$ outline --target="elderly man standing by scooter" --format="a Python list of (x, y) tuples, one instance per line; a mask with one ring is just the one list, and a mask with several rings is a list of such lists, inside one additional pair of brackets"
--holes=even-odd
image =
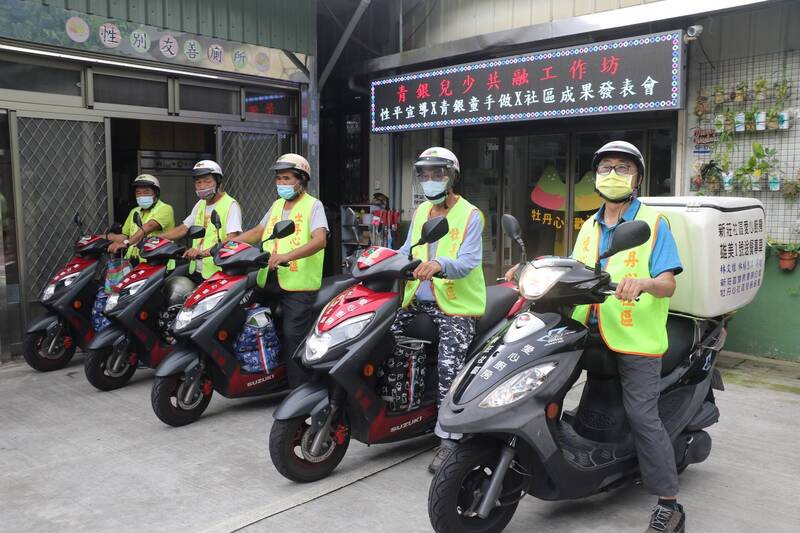
[[(211, 250), (214, 245), (232, 239), (242, 232), (242, 213), (238, 202), (222, 189), (223, 172), (219, 164), (210, 160), (202, 160), (195, 164), (192, 171), (196, 195), (199, 199), (188, 216), (179, 226), (161, 235), (162, 238), (173, 240), (181, 239), (188, 234), (190, 225), (203, 226), (206, 230), (203, 237), (193, 240), (191, 248), (185, 252), (184, 257), (191, 260), (189, 264), (189, 277), (196, 283), (200, 283), (221, 269), (214, 264)], [(212, 211), (216, 211), (221, 221), (220, 230), (216, 231), (210, 221)]]
[[(661, 359), (668, 346), (666, 325), (670, 298), (676, 289), (675, 276), (683, 270), (668, 222), (655, 211), (635, 198), (645, 173), (645, 161), (635, 145), (622, 141), (613, 141), (605, 145), (594, 154), (592, 165), (596, 173), (596, 191), (605, 200), (598, 212), (584, 222), (576, 242), (572, 257), (592, 267), (599, 255), (607, 251), (615, 228), (624, 221), (642, 220), (648, 223), (654, 236), (652, 249), (646, 257), (636, 257), (636, 252), (630, 251), (623, 261), (601, 260), (601, 265), (618, 285), (615, 296), (601, 304), (578, 306), (573, 315), (574, 319), (588, 325), (617, 356), (617, 365), (622, 387), (623, 404), (632, 432), (644, 489), (660, 497), (652, 512), (648, 533), (669, 533), (685, 531), (685, 512), (677, 502), (678, 482), (674, 451), (668, 434), (662, 423), (658, 408)], [(506, 272), (506, 279), (513, 279), (516, 267)]]
[[(486, 291), (482, 267), (482, 232), (484, 223), (481, 211), (453, 190), (461, 173), (458, 160), (452, 151), (439, 147), (432, 147), (422, 152), (414, 165), (416, 176), (422, 187), (426, 200), (415, 210), (407, 238), (399, 253), (407, 255), (413, 244), (419, 241), (423, 224), (431, 217), (446, 216), (450, 229), (449, 234), (435, 243), (414, 248), (413, 257), (423, 262), (413, 271), (414, 280), (406, 284), (403, 306), (398, 312), (391, 330), (396, 339), (401, 336), (416, 315), (422, 313), (429, 315), (438, 331), (438, 405), (442, 401), (457, 374), (464, 364), (468, 348), (475, 334), (476, 320), (485, 313)], [(435, 433), (442, 440), (428, 469), (435, 473), (460, 436), (444, 432), (437, 422)]]
[(283, 318), (281, 324), (281, 358), (287, 366), (287, 377), (290, 388), (296, 388), (307, 381), (306, 370), (291, 357), (302, 341), (314, 317), (310, 312), (316, 293), (321, 286), (325, 247), (327, 243), (328, 223), (322, 203), (307, 192), (311, 171), (308, 161), (300, 155), (289, 153), (279, 157), (271, 169), (275, 174), (275, 184), (278, 196), (259, 224), (243, 233), (235, 240), (255, 245), (270, 236), (275, 225), (281, 220), (292, 220), (295, 224), (295, 234), (284, 239), (276, 240), (269, 244), (272, 253), (267, 267), (259, 271), (257, 281), (261, 290), (257, 297), (266, 303), (281, 302), (283, 311)]

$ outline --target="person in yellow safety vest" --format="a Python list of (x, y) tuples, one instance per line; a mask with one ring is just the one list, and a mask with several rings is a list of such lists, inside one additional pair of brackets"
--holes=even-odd
[[(127, 246), (126, 259), (137, 259), (139, 251), (137, 245), (146, 235), (159, 235), (174, 228), (174, 216), (172, 206), (160, 200), (160, 183), (157, 177), (149, 174), (141, 174), (134, 179), (133, 185), (137, 206), (130, 211), (122, 227), (121, 234), (110, 233), (106, 235), (107, 240), (113, 241), (108, 250), (111, 254)], [(134, 214), (139, 212), (144, 228), (139, 228), (134, 222)]]
[[(180, 239), (186, 236), (191, 225), (203, 226), (206, 230), (204, 237), (193, 240), (192, 247), (184, 253), (184, 257), (190, 260), (189, 267), (189, 277), (197, 284), (208, 278), (221, 269), (214, 264), (211, 250), (215, 244), (231, 240), (242, 232), (242, 213), (238, 202), (222, 189), (223, 172), (219, 164), (211, 160), (201, 160), (195, 164), (192, 171), (195, 191), (199, 199), (188, 216), (176, 228), (161, 235), (161, 237), (172, 240)], [(221, 221), (221, 227), (218, 232), (210, 221), (212, 211), (216, 211)]]
[(273, 305), (280, 301), (283, 312), (280, 340), (280, 358), (286, 364), (289, 387), (295, 388), (307, 381), (308, 375), (303, 367), (291, 357), (302, 341), (314, 317), (309, 310), (321, 285), (324, 253), (328, 235), (328, 223), (322, 203), (307, 192), (311, 171), (308, 161), (300, 155), (290, 153), (280, 156), (270, 170), (275, 173), (275, 183), (278, 197), (257, 225), (241, 234), (236, 240), (256, 245), (269, 237), (278, 221), (293, 220), (295, 224), (294, 236), (269, 241), (264, 248), (271, 252), (268, 267), (260, 270), (257, 279), (259, 289), (256, 299)]
[[(626, 141), (613, 141), (600, 148), (594, 155), (592, 163), (596, 176), (596, 190), (605, 202), (596, 214), (583, 223), (572, 256), (593, 268), (598, 256), (607, 250), (615, 228), (623, 221), (640, 220), (647, 222), (651, 229), (651, 237), (644, 245), (618, 254), (600, 263), (618, 285), (615, 296), (601, 304), (577, 306), (572, 317), (588, 326), (595, 339), (599, 335), (610, 351), (615, 352), (622, 389), (623, 403), (633, 436), (644, 488), (660, 498), (652, 512), (648, 533), (684, 531), (685, 512), (677, 502), (678, 482), (673, 446), (660, 418), (658, 409), (661, 357), (668, 347), (666, 325), (670, 298), (676, 289), (675, 276), (683, 270), (678, 251), (667, 220), (653, 209), (641, 203), (635, 194), (645, 175), (645, 160), (636, 147)], [(514, 272), (512, 268), (505, 276), (511, 280)]]
[[(441, 147), (431, 147), (421, 153), (414, 165), (415, 173), (426, 199), (414, 212), (407, 237), (399, 253), (407, 255), (413, 244), (419, 241), (423, 224), (430, 218), (446, 216), (450, 230), (448, 234), (437, 242), (415, 247), (412, 255), (423, 262), (413, 272), (414, 280), (406, 283), (402, 307), (397, 313), (390, 329), (396, 340), (400, 339), (415, 316), (421, 313), (428, 314), (438, 331), (438, 405), (442, 401), (457, 374), (464, 365), (468, 348), (474, 337), (477, 318), (484, 314), (486, 302), (486, 290), (482, 266), (482, 235), (484, 220), (481, 211), (454, 191), (460, 175), (460, 163), (453, 152)], [(461, 436), (444, 432), (437, 421), (435, 432), (441, 441), (428, 468), (435, 473)]]

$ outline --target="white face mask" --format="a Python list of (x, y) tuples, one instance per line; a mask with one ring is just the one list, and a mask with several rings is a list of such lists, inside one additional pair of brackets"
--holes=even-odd
[(445, 201), (447, 188), (448, 188), (449, 180), (438, 181), (428, 180), (421, 183), (424, 194), (428, 200), (435, 204), (439, 204)]

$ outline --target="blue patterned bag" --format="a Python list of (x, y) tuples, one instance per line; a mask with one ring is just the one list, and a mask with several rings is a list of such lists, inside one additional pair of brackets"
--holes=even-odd
[(241, 363), (243, 371), (252, 373), (271, 372), (279, 365), (279, 341), (273, 320), (267, 307), (257, 306), (247, 310), (245, 324), (242, 331), (237, 337), (234, 343), (234, 352)]
[(94, 302), (91, 314), (91, 321), (93, 328), (96, 332), (100, 332), (110, 325), (111, 321), (103, 315), (103, 312), (109, 295), (105, 291), (105, 290), (102, 286), (98, 291)]

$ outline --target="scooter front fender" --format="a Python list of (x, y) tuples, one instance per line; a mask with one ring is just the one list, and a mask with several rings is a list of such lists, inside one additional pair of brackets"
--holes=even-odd
[(200, 356), (197, 350), (192, 348), (180, 348), (168, 355), (159, 365), (156, 371), (156, 377), (167, 377), (183, 373), (191, 369), (195, 364), (199, 364), (200, 360)]
[(51, 312), (49, 312), (41, 317), (35, 320), (28, 328), (26, 333), (31, 334), (40, 331), (46, 331), (52, 326), (60, 321), (60, 317), (56, 314)]
[(96, 335), (87, 347), (88, 350), (99, 350), (109, 348), (113, 348), (116, 342), (126, 336), (126, 331), (117, 325), (110, 325)]
[(323, 384), (306, 383), (294, 390), (285, 398), (274, 412), (273, 417), (276, 420), (287, 420), (301, 416), (309, 416), (322, 403), (330, 401), (327, 387)]

